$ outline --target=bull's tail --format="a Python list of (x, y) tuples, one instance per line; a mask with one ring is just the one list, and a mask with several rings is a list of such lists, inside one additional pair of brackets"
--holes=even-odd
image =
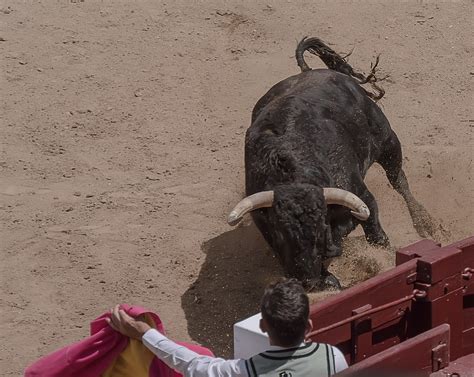
[(376, 68), (379, 62), (379, 55), (371, 68), (371, 72), (366, 76), (360, 72), (356, 72), (348, 63), (345, 58), (341, 56), (324, 43), (323, 41), (318, 38), (308, 38), (306, 37), (301, 40), (296, 49), (296, 60), (302, 72), (309, 71), (311, 69), (304, 60), (304, 52), (308, 51), (313, 54), (318, 56), (326, 65), (329, 69), (337, 71), (352, 77), (357, 80), (360, 85), (369, 83), (376, 93), (370, 92), (364, 89), (367, 95), (375, 101), (379, 100), (384, 96), (385, 92), (383, 88), (377, 85)]

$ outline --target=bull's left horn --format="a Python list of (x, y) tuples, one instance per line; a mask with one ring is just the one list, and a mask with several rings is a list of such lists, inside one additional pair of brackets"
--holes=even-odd
[(370, 211), (366, 204), (356, 195), (348, 191), (342, 189), (334, 188), (324, 188), (323, 190), (325, 199), (327, 204), (336, 204), (340, 205), (345, 206), (351, 209), (352, 215), (358, 219), (364, 221), (368, 219), (370, 215)]
[(229, 225), (236, 225), (246, 213), (259, 208), (270, 207), (273, 205), (274, 193), (271, 189), (271, 191), (264, 191), (253, 194), (241, 200), (234, 208), (230, 213), (228, 217), (227, 221)]

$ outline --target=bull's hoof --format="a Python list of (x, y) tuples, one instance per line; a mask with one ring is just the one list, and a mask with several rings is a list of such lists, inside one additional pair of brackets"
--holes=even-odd
[(390, 245), (389, 239), (388, 238), (385, 233), (383, 234), (370, 235), (366, 237), (367, 242), (372, 245), (384, 247), (389, 247)]
[(338, 279), (332, 274), (329, 274), (323, 278), (319, 279), (307, 280), (303, 282), (303, 285), (306, 290), (310, 292), (311, 291), (334, 290), (342, 290), (342, 287)]
[(420, 205), (420, 207), (416, 213), (416, 214), (412, 216), (413, 224), (415, 229), (420, 236), (420, 237), (425, 238), (434, 237), (436, 228), (434, 219), (430, 216), (428, 212)]
[(323, 289), (334, 289), (341, 290), (342, 288), (342, 287), (339, 281), (333, 274), (330, 274), (324, 278), (324, 284), (325, 288)]

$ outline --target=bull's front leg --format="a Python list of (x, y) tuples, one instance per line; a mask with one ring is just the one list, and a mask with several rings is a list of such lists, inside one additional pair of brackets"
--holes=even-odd
[(365, 203), (368, 207), (370, 211), (370, 215), (367, 220), (361, 222), (365, 235), (366, 240), (371, 244), (377, 245), (381, 246), (386, 247), (390, 245), (388, 237), (384, 231), (380, 223), (378, 207), (376, 201), (374, 197), (363, 183), (365, 189), (363, 194), (359, 196)]

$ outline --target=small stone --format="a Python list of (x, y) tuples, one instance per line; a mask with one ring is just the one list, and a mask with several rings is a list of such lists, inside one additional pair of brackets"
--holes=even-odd
[(18, 63), (21, 65), (25, 65), (28, 63), (26, 61), (20, 60)]
[(86, 194), (85, 198), (86, 197), (87, 198), (91, 198), (95, 196), (92, 194)]
[(74, 196), (79, 197), (81, 196), (81, 192), (77, 191), (73, 193)]
[(69, 212), (73, 211), (73, 207), (68, 207), (65, 211), (65, 212)]
[(143, 95), (143, 89), (139, 89), (135, 91), (134, 94), (135, 97), (142, 97)]
[(145, 179), (153, 181), (159, 181), (160, 179), (160, 177), (158, 177), (147, 175), (145, 178)]

